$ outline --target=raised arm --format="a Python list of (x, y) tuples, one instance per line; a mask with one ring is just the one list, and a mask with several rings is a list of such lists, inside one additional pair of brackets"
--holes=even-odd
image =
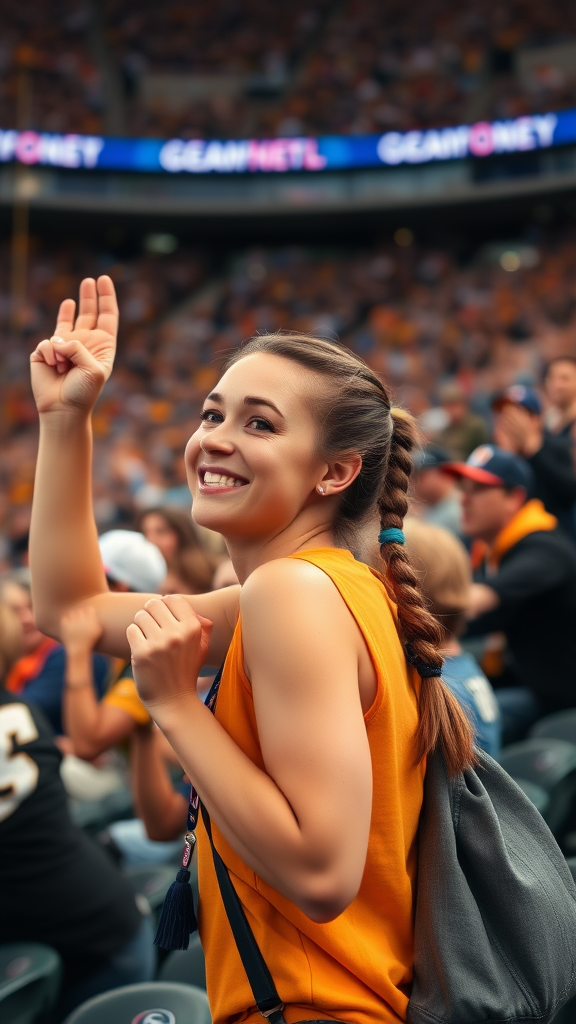
[[(109, 593), (104, 575), (92, 507), (91, 471), (92, 455), (91, 411), (112, 369), (116, 344), (118, 311), (113, 283), (107, 276), (82, 281), (78, 316), (75, 321), (76, 302), (67, 298), (60, 307), (54, 338), (41, 342), (31, 356), (32, 387), (40, 416), (40, 441), (32, 515), (30, 544), (34, 613), (42, 631), (60, 639), (60, 623), (65, 612), (86, 601), (95, 606), (102, 629), (99, 650), (122, 657), (130, 656), (125, 630), (151, 595)], [(194, 599), (193, 609), (214, 622), (208, 659), (217, 663), (223, 658), (233, 631), (237, 611), (239, 587)]]

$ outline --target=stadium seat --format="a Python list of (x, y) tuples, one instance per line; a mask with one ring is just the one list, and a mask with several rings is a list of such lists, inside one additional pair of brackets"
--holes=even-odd
[(61, 973), (61, 961), (58, 953), (49, 946), (33, 943), (11, 943), (0, 945), (0, 1019), (3, 1024), (32, 1024), (40, 1012), (49, 1009), (56, 1000), (59, 989)]
[(550, 802), (543, 816), (553, 832), (557, 832), (566, 820), (576, 788), (576, 746), (561, 740), (549, 739), (531, 739), (506, 747), (500, 754), (500, 764), (513, 778), (525, 780), (540, 787), (548, 794)]
[(549, 715), (537, 721), (531, 729), (529, 734), (530, 738), (539, 739), (548, 738), (557, 739), (572, 743), (576, 746), (576, 708)]
[(130, 1021), (148, 1019), (158, 1024), (173, 1022), (177, 1024), (211, 1024), (211, 1020), (206, 993), (195, 986), (169, 982), (152, 982), (121, 987), (99, 995), (85, 1002), (68, 1016), (63, 1024), (130, 1024)]
[(158, 971), (158, 980), (179, 982), (194, 985), (205, 990), (206, 986), (205, 959), (199, 936), (196, 932), (191, 938), (188, 950), (175, 950), (169, 953)]
[(545, 816), (550, 803), (550, 798), (547, 792), (540, 786), (530, 781), (520, 777), (514, 777), (514, 781), (519, 786), (541, 814)]

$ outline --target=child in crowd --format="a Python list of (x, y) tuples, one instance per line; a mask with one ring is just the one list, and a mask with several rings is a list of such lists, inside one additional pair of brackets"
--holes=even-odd
[(462, 648), (458, 638), (465, 632), (466, 624), (465, 612), (468, 606), (472, 581), (469, 557), (464, 546), (454, 535), (443, 529), (410, 517), (405, 522), (406, 547), (412, 562), (419, 574), (422, 588), (430, 609), (442, 626), (445, 636), (442, 652), (444, 656), (443, 679), (460, 702), (470, 714), (478, 745), (493, 757), (498, 758), (501, 744), (501, 729), (500, 714), (494, 691), (475, 658)]

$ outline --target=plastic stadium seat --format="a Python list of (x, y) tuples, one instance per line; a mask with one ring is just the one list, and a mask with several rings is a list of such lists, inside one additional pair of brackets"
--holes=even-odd
[(55, 1001), (59, 990), (62, 966), (60, 957), (56, 951), (45, 945), (33, 943), (11, 943), (0, 945), (0, 1019), (3, 1024), (32, 1024), (40, 1012), (49, 1009)]
[(158, 973), (158, 980), (179, 982), (194, 985), (205, 990), (206, 986), (205, 959), (199, 936), (196, 932), (191, 938), (188, 950), (175, 950), (170, 952), (162, 964)]
[(537, 721), (531, 729), (529, 734), (530, 738), (550, 738), (562, 740), (576, 745), (576, 708), (549, 715)]
[(561, 740), (549, 739), (531, 739), (505, 747), (499, 759), (502, 766), (513, 778), (525, 780), (538, 786), (546, 791), (550, 800), (544, 816), (552, 831), (557, 832), (566, 820), (573, 798), (576, 793), (576, 746)]
[(540, 786), (528, 780), (518, 777), (514, 777), (514, 781), (519, 786), (541, 814), (545, 816), (550, 803), (550, 798), (547, 792)]
[(206, 993), (195, 986), (168, 982), (150, 982), (118, 988), (90, 999), (75, 1010), (66, 1019), (65, 1024), (129, 1024), (137, 1019), (143, 1023), (148, 1020), (157, 1024), (212, 1024)]

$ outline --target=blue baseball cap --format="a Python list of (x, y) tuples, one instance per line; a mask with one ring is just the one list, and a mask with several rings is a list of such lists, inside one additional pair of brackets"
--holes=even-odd
[(542, 403), (540, 397), (535, 389), (525, 385), (519, 384), (513, 384), (497, 395), (495, 397), (491, 403), (491, 408), (496, 411), (500, 411), (506, 404), (520, 405), (527, 409), (531, 414), (540, 415), (542, 411)]
[(533, 475), (532, 470), (528, 463), (521, 457), (491, 445), (485, 444), (476, 448), (470, 455), (465, 463), (452, 462), (444, 465), (442, 470), (455, 476), (467, 478), (489, 486), (522, 487), (529, 495), (533, 487)]

